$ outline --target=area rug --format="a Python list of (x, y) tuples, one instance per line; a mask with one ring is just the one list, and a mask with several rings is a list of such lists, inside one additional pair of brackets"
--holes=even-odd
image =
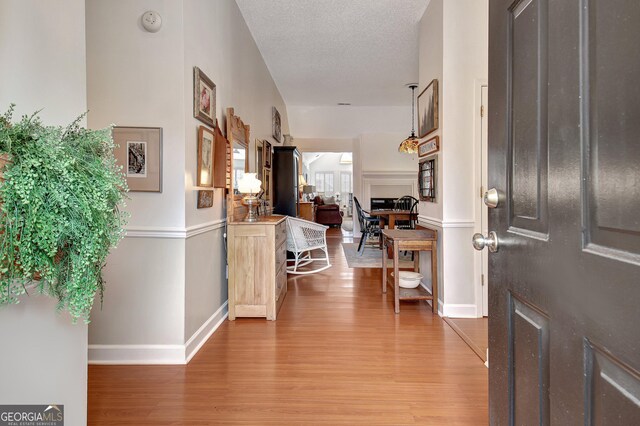
[[(382, 250), (380, 250), (376, 247), (366, 247), (361, 257), (357, 251), (358, 243), (342, 243), (342, 246), (349, 268), (382, 268)], [(413, 268), (413, 262), (411, 259), (411, 254), (409, 251), (406, 256), (401, 251), (399, 258), (399, 268)], [(391, 268), (393, 267), (393, 262), (390, 258), (387, 265)]]

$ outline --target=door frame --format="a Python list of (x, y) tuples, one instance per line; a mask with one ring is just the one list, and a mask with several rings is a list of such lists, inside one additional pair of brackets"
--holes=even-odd
[[(488, 87), (488, 83), (487, 79), (476, 79), (474, 82), (474, 136), (473, 140), (474, 176), (473, 196), (474, 202), (474, 232), (486, 234), (486, 229), (483, 229), (482, 224), (483, 209), (486, 209), (481, 196), (480, 191), (481, 186), (486, 185), (486, 181), (488, 162), (488, 140), (482, 137), (482, 123), (483, 119), (480, 113), (482, 105), (482, 91), (483, 87)], [(475, 251), (474, 260), (474, 277), (473, 281), (477, 316), (481, 317), (489, 315), (485, 307), (482, 280), (482, 276), (484, 272), (484, 286), (488, 287), (488, 259), (487, 250)], [(483, 174), (485, 178), (483, 184)], [(484, 227), (488, 227), (487, 222)], [(485, 186), (484, 191), (488, 190)]]

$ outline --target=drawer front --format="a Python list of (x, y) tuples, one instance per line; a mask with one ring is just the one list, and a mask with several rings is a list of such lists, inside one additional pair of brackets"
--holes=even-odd
[(286, 220), (275, 226), (275, 247), (278, 248), (286, 239)]
[(276, 298), (276, 302), (283, 298), (286, 293), (287, 289), (287, 275), (286, 270), (281, 270), (278, 274), (276, 278), (276, 288), (275, 292)]
[(275, 264), (275, 268), (276, 274), (280, 273), (281, 269), (283, 269), (286, 262), (287, 254), (286, 250), (286, 246), (284, 244), (276, 248)]

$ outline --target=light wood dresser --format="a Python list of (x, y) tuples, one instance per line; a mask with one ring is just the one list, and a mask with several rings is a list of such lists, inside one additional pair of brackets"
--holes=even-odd
[(275, 320), (287, 292), (286, 249), (286, 216), (262, 216), (257, 222), (229, 221), (227, 231), (229, 276), (228, 281), (229, 319), (234, 320), (238, 317), (265, 317), (269, 320)]
[(313, 202), (305, 202), (301, 201), (300, 203), (299, 201), (299, 213), (298, 217), (309, 221), (314, 222), (315, 220), (315, 207)]

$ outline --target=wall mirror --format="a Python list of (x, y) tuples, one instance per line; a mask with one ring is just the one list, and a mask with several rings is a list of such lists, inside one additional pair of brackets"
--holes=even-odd
[(244, 123), (241, 118), (235, 115), (233, 108), (227, 108), (227, 120), (226, 124), (227, 130), (227, 138), (230, 144), (229, 162), (231, 166), (231, 173), (229, 187), (229, 198), (227, 204), (227, 213), (228, 217), (232, 218), (240, 213), (236, 210), (243, 208), (241, 201), (242, 196), (238, 190), (238, 182), (244, 175), (244, 173), (249, 171), (249, 160), (248, 149), (250, 138), (250, 126)]

